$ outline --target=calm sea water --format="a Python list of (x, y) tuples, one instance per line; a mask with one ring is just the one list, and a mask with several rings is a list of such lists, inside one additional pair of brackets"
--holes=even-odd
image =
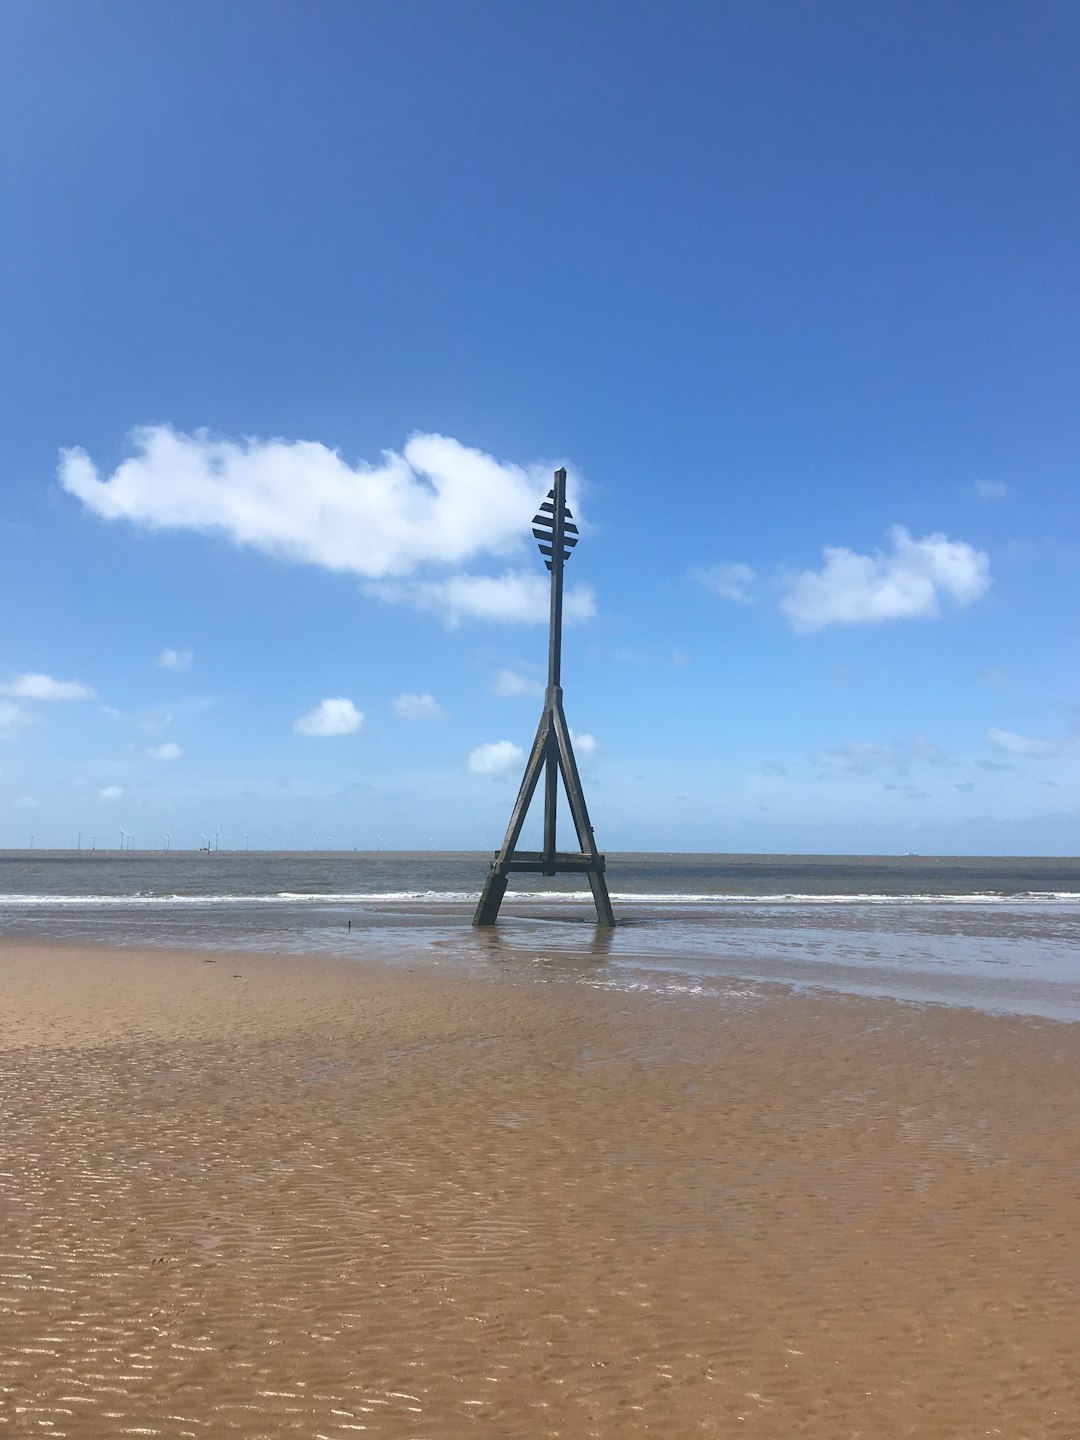
[(735, 993), (742, 982), (768, 981), (1080, 1021), (1080, 859), (613, 854), (608, 856), (608, 879), (619, 924), (614, 933), (596, 930), (589, 891), (568, 878), (516, 877), (495, 931), (473, 931), (469, 920), (491, 856), (465, 853), (107, 852), (0, 852), (0, 933), (12, 937), (362, 957), (375, 951), (394, 962), (669, 993)]

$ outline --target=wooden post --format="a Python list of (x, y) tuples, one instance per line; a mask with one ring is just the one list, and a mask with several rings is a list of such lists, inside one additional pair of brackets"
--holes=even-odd
[[(562, 873), (585, 874), (589, 880), (600, 926), (616, 926), (605, 879), (606, 857), (598, 854), (563, 708), (561, 681), (561, 654), (564, 565), (579, 537), (565, 500), (566, 470), (555, 470), (553, 487), (533, 521), (533, 532), (551, 575), (551, 596), (548, 657), (548, 681), (540, 722), (502, 845), (492, 864), (474, 915), (474, 926), (494, 925), (512, 871), (538, 872), (550, 876)], [(516, 845), (542, 771), (544, 775), (544, 848), (539, 852), (517, 852)], [(579, 854), (558, 852), (556, 840), (558, 781), (561, 774), (580, 848)]]

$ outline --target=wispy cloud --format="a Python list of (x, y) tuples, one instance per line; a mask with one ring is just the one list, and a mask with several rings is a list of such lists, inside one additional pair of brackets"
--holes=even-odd
[(165, 648), (157, 658), (156, 665), (175, 671), (185, 671), (190, 669), (194, 658), (193, 651), (189, 649), (182, 650)]
[(467, 759), (468, 769), (474, 773), (484, 775), (501, 775), (520, 766), (524, 759), (524, 751), (508, 739), (482, 744), (471, 751)]
[(31, 722), (31, 718), (23, 708), (10, 700), (0, 699), (0, 739), (10, 739), (21, 729)]
[(498, 696), (511, 698), (525, 696), (535, 697), (543, 695), (545, 687), (542, 681), (509, 668), (504, 668), (497, 672), (492, 681), (491, 686), (492, 693)]
[(896, 749), (893, 745), (848, 740), (831, 749), (819, 751), (810, 756), (811, 761), (826, 770), (851, 774), (867, 774), (883, 768), (896, 769), (900, 762)]
[(991, 479), (977, 479), (973, 484), (972, 489), (975, 495), (981, 500), (988, 501), (1003, 499), (1008, 493), (1008, 486), (1002, 481)]
[(689, 572), (692, 579), (720, 597), (743, 605), (753, 603), (752, 587), (756, 578), (754, 570), (748, 564), (736, 563), (718, 563), (710, 567), (694, 568)]
[(72, 680), (66, 681), (57, 680), (46, 674), (27, 671), (0, 685), (0, 694), (14, 698), (44, 701), (66, 701), (94, 698), (94, 690), (81, 682)]
[(324, 737), (338, 736), (356, 733), (363, 727), (365, 717), (347, 697), (324, 698), (316, 707), (298, 718), (293, 727), (296, 732), (307, 736)]
[(180, 746), (173, 742), (166, 742), (158, 746), (150, 748), (146, 752), (148, 758), (164, 761), (169, 761), (181, 758), (184, 752)]
[(819, 571), (808, 570), (785, 579), (780, 607), (795, 632), (811, 632), (833, 624), (872, 623), (905, 618), (938, 616), (943, 596), (963, 606), (984, 594), (990, 581), (988, 556), (963, 541), (952, 541), (939, 532), (915, 541), (902, 525), (890, 530), (891, 550), (866, 556), (842, 547), (826, 547), (824, 567)]
[[(134, 717), (136, 725), (147, 733), (160, 733), (170, 728), (178, 716), (194, 716), (205, 712), (213, 708), (217, 702), (214, 697), (204, 696), (180, 697), (172, 701), (153, 705), (141, 709)], [(120, 711), (111, 710), (105, 711), (115, 718), (120, 716)]]
[(411, 720), (441, 720), (446, 718), (446, 712), (442, 706), (437, 703), (432, 695), (426, 693), (422, 694), (401, 694), (392, 701), (393, 712), (400, 718)]
[(116, 785), (110, 785), (99, 790), (99, 798), (108, 801), (114, 801), (123, 797), (124, 792), (123, 787)]
[(950, 764), (949, 756), (926, 736), (918, 735), (908, 740), (885, 743), (863, 742), (848, 739), (836, 747), (814, 753), (808, 758), (824, 770), (835, 774), (862, 775), (885, 771), (896, 777), (906, 777), (913, 766), (921, 765), (940, 766)]
[[(550, 584), (544, 576), (526, 571), (509, 571), (497, 577), (461, 573), (440, 580), (386, 581), (373, 582), (365, 586), (366, 593), (384, 602), (401, 604), (434, 614), (452, 629), (467, 618), (503, 623), (541, 623), (549, 618)], [(571, 624), (592, 619), (597, 612), (591, 587), (580, 585), (567, 589), (564, 599), (564, 621)]]
[(1075, 748), (1067, 742), (1032, 739), (1016, 733), (992, 727), (986, 731), (986, 738), (995, 750), (1016, 757), (1043, 759), (1055, 758), (1070, 752)]

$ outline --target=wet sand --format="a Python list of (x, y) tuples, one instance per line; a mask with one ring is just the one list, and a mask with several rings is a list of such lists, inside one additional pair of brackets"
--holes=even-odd
[(7, 945), (0, 947), (0, 1432), (21, 1436), (461, 1437), (719, 1436), (776, 1437), (1072, 1437), (1080, 1434), (1080, 1026), (741, 985), (726, 1001), (617, 994), (578, 985), (488, 983), (319, 960)]

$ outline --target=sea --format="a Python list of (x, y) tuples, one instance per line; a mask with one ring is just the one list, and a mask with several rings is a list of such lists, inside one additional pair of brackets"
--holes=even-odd
[(570, 983), (673, 997), (714, 996), (750, 1002), (763, 986), (892, 998), (913, 1003), (956, 1005), (1058, 1021), (1080, 1022), (1080, 859), (1035, 857), (817, 856), (634, 853), (607, 855), (607, 878), (617, 922), (615, 930), (597, 928), (590, 891), (577, 877), (514, 876), (495, 928), (473, 929), (471, 915), (493, 856), (466, 852), (83, 851), (0, 851), (0, 936), (12, 939), (339, 957), (540, 983)]

